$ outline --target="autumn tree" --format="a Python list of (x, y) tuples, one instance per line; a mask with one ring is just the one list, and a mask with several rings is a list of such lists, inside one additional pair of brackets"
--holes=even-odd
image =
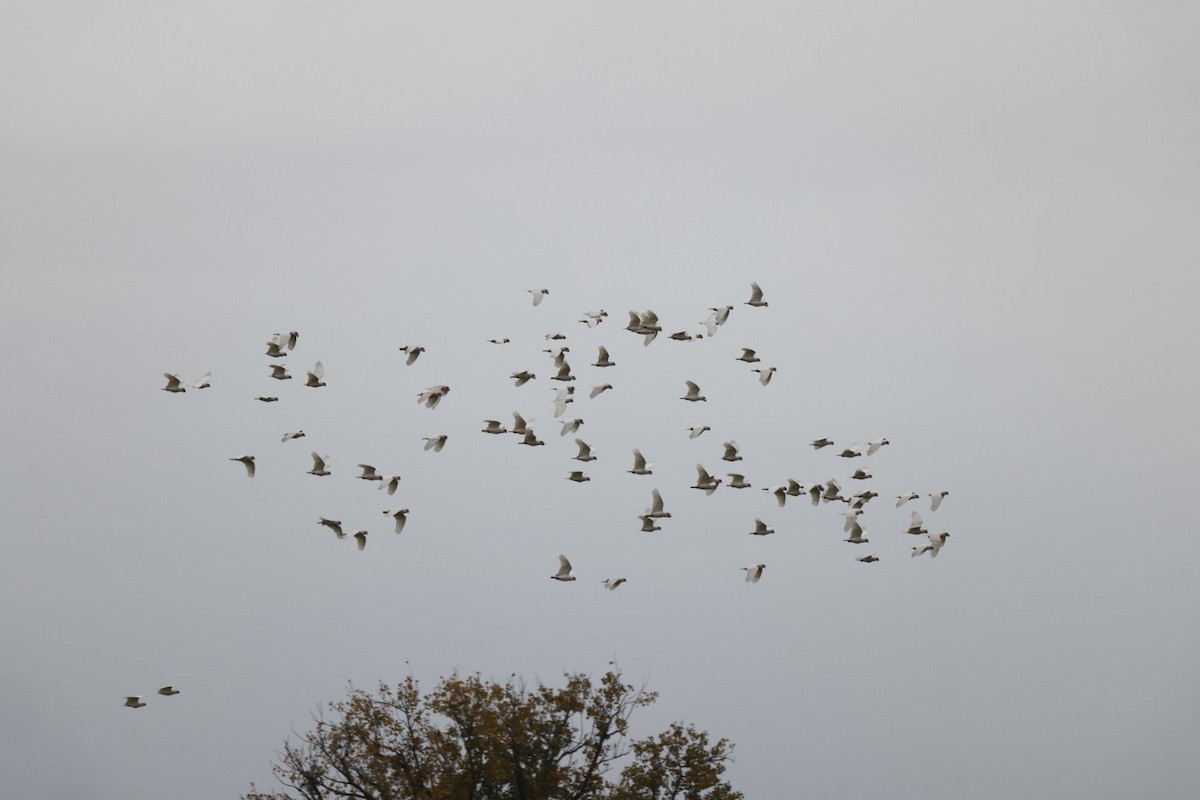
[[(265, 794), (252, 787), (245, 800), (603, 800), (741, 800), (742, 796), (721, 779), (734, 747), (724, 738), (710, 745), (707, 733), (675, 722), (662, 734), (638, 740), (629, 738), (630, 722), (636, 711), (656, 701), (656, 694), (623, 682), (620, 671), (613, 667), (596, 682), (583, 673), (567, 673), (562, 689), (540, 683), (531, 688), (515, 676), (502, 684), (477, 675), (444, 677), (432, 692), (424, 694), (411, 676), (393, 687), (382, 682), (374, 692), (352, 688), (348, 697), (315, 714), (312, 729), (287, 741), (272, 767), (285, 791)], [(615, 763), (628, 761), (618, 776), (612, 774)]]

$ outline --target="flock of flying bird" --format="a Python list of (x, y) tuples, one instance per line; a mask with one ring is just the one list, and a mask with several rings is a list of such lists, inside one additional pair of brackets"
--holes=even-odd
[[(783, 507), (789, 498), (807, 497), (813, 506), (837, 502), (845, 504), (843, 531), (849, 535), (844, 541), (857, 546), (868, 542), (860, 517), (869, 502), (880, 495), (869, 489), (848, 495), (835, 477), (825, 481), (806, 485), (791, 478), (781, 485), (762, 488)], [(574, 399), (576, 377), (568, 358), (570, 347), (559, 343), (568, 337), (557, 331), (544, 337), (552, 346), (545, 350), (553, 360), (554, 374), (549, 377), (562, 385), (554, 391), (554, 418), (560, 418)], [(292, 380), (286, 364), (275, 360), (288, 356), (297, 347), (299, 332), (276, 333), (266, 346), (271, 379), (282, 381)], [(483, 420), (482, 434), (520, 436), (519, 444), (533, 447), (545, 445), (524, 415), (514, 411), (511, 428), (496, 419)], [(921, 543), (911, 548), (911, 556), (937, 556), (950, 534), (946, 532), (930, 533), (919, 513), (914, 510), (904, 533), (922, 537)], [(731, 317), (732, 305), (712, 309), (702, 322), (703, 332), (676, 331), (667, 335), (672, 340), (687, 342), (714, 337)], [(752, 488), (744, 473), (726, 472), (727, 481), (711, 474), (697, 463), (697, 481), (691, 487), (711, 496), (722, 484), (736, 490)], [(664, 331), (654, 311), (630, 311), (626, 330), (641, 337), (647, 347)], [(657, 488), (653, 488), (649, 508), (639, 515), (644, 533), (663, 530), (658, 523), (671, 517)], [(378, 483), (378, 488), (394, 496), (401, 482), (401, 475), (381, 475), (374, 465), (360, 462), (358, 479)], [(316, 523), (331, 530), (340, 539), (353, 537), (359, 550), (366, 549), (367, 530), (343, 531), (342, 521), (321, 516)], [(880, 437), (860, 446), (843, 447), (836, 455), (847, 460), (873, 455), (891, 442)], [(211, 372), (187, 387), (177, 374), (164, 373), (168, 384), (162, 390), (173, 393), (207, 389), (213, 384)], [(417, 395), (418, 404), (434, 410), (452, 389), (446, 385), (429, 386)], [(316, 389), (326, 386), (324, 366), (319, 360), (306, 374), (304, 386)], [(653, 468), (639, 449), (634, 449), (630, 475), (652, 476)], [(698, 383), (687, 379), (681, 400), (692, 404), (708, 402)], [(329, 456), (313, 451), (311, 476), (331, 476)], [(559, 569), (551, 578), (557, 581), (577, 580), (567, 556), (559, 554)], [(382, 511), (394, 520), (396, 534), (403, 532), (410, 509), (398, 507)], [(586, 465), (597, 458), (589, 444), (575, 437), (578, 452), (572, 459)], [(743, 460), (738, 444), (732, 440), (724, 442), (722, 460), (732, 464)], [(587, 311), (579, 321), (591, 329), (605, 322), (607, 311)], [(742, 568), (748, 583), (758, 583), (767, 565), (760, 562)], [(758, 283), (752, 283), (748, 307), (759, 309), (768, 307)], [(437, 453), (446, 446), (449, 435), (425, 437), (424, 449)], [(256, 456), (245, 454), (230, 458), (244, 465), (248, 478), (256, 476)], [(410, 345), (399, 348), (411, 367), (425, 351), (425, 347)], [(615, 367), (607, 347), (599, 346), (594, 369)], [(747, 364), (762, 364), (755, 349), (743, 347), (734, 359)], [(537, 378), (536, 374), (524, 369), (509, 376), (518, 388)], [(562, 420), (560, 437), (577, 433), (584, 419)], [(767, 387), (776, 371), (776, 367), (754, 367), (760, 384)], [(776, 531), (760, 518), (755, 518), (751, 535), (766, 536)], [(931, 499), (930, 510), (935, 513), (949, 492), (941, 490), (923, 494)], [(849, 480), (867, 481), (874, 477), (869, 467), (859, 467), (850, 474)], [(571, 469), (566, 478), (578, 484), (592, 480), (583, 469)], [(548, 289), (529, 289), (535, 308), (550, 294)], [(914, 491), (896, 495), (896, 508), (923, 495)], [(613, 388), (608, 382), (594, 385), (588, 393), (590, 400)], [(690, 440), (712, 430), (708, 425), (687, 428)], [(611, 592), (627, 581), (623, 576), (601, 582)], [(828, 437), (810, 442), (815, 451), (836, 445)], [(283, 443), (306, 436), (303, 429), (282, 434)], [(129, 696), (124, 705), (136, 708), (144, 706), (140, 696)], [(278, 395), (258, 395), (255, 399), (266, 404), (279, 401)], [(873, 552), (855, 558), (869, 564), (880, 560)], [(511, 340), (505, 337), (487, 340), (494, 345), (508, 345)], [(166, 686), (158, 694), (178, 694), (172, 686)]]

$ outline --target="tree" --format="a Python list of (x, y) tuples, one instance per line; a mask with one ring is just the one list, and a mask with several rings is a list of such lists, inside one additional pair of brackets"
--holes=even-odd
[[(444, 677), (433, 691), (425, 695), (411, 676), (393, 687), (381, 682), (375, 692), (352, 688), (347, 699), (329, 704), (330, 718), (318, 710), (313, 729), (287, 741), (272, 768), (286, 791), (264, 794), (253, 787), (243, 800), (452, 800), (742, 800), (742, 795), (720, 779), (734, 746), (723, 738), (710, 746), (707, 733), (676, 723), (659, 735), (640, 740), (628, 739), (629, 723), (635, 711), (656, 701), (657, 694), (623, 683), (619, 669), (613, 667), (595, 683), (583, 673), (566, 673), (564, 688), (552, 688), (539, 682), (532, 688), (514, 676), (502, 684), (478, 675)], [(633, 756), (614, 781), (609, 776), (615, 762)]]

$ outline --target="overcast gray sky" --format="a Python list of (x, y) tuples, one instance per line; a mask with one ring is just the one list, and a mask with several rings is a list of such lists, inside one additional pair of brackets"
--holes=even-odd
[[(130, 799), (230, 797), (273, 782), (268, 765), (291, 728), (304, 729), (314, 705), (411, 672), (428, 686), (453, 669), (554, 680), (565, 670), (601, 673), (611, 658), (662, 696), (633, 726), (643, 736), (680, 717), (738, 745), (729, 777), (749, 798), (1190, 797), (1200, 714), (1200, 592), (1194, 573), (1200, 549), (1183, 505), (1195, 486), (1196, 341), (1200, 8), (1190, 3), (414, 3), (222, 2), (197, 5), (10, 1), (0, 5), (0, 337), (5, 373), (2, 479), (7, 534), (0, 538), (0, 775), (11, 797)], [(884, 435), (893, 443), (867, 460), (879, 497), (863, 517), (870, 545), (844, 544), (838, 505), (777, 504), (758, 487), (848, 477), (848, 462), (806, 444), (821, 435), (849, 445)], [(598, 455), (585, 485), (564, 481), (576, 450), (553, 418), (545, 333), (566, 332), (580, 390), (568, 411)], [(898, 491), (952, 491), (928, 527), (953, 534), (937, 560), (911, 558)], [(736, 306), (719, 335), (692, 343), (642, 341), (624, 330), (628, 309), (655, 309), (666, 331), (699, 330), (710, 306)], [(691, 491), (697, 461), (719, 473), (724, 440), (738, 440), (751, 490)], [(274, 331), (300, 330), (288, 384), (268, 380), (264, 344)], [(514, 409), (534, 418), (544, 449), (477, 433), (486, 417), (510, 422)], [(395, 499), (352, 477), (363, 460), (404, 478)], [(371, 531), (364, 553), (315, 524), (319, 514)], [(674, 516), (654, 535), (637, 530), (654, 486)], [(779, 371), (766, 388), (733, 356), (750, 346)], [(120, 702), (169, 682), (183, 691), (134, 712)], [(212, 370), (212, 389), (162, 393), (164, 371), (191, 381)], [(453, 391), (435, 411), (417, 407), (415, 393), (443, 382)], [(332, 454), (332, 477), (308, 477), (310, 449)], [(550, 582), (560, 551), (571, 556), (579, 582)], [(399, 504), (413, 510), (402, 537), (379, 512)], [(653, 477), (626, 475), (636, 446), (656, 464)], [(297, 384), (319, 358), (329, 386), (313, 391)], [(685, 379), (700, 382), (707, 404), (682, 403)], [(752, 279), (764, 287), (769, 308), (745, 307)], [(575, 321), (597, 307), (612, 315), (592, 331)], [(739, 567), (767, 562), (762, 582), (747, 586)], [(450, 434), (442, 454), (423, 452), (422, 436)], [(254, 481), (228, 457), (256, 454)], [(518, 390), (506, 376), (522, 368), (539, 378)], [(619, 366), (588, 367), (602, 343)], [(428, 348), (411, 368), (396, 347)], [(529, 287), (552, 290), (540, 308), (530, 306)], [(590, 401), (586, 389), (607, 380), (615, 390)], [(749, 537), (756, 516), (779, 533)], [(599, 581), (620, 574), (628, 584), (606, 593)]]

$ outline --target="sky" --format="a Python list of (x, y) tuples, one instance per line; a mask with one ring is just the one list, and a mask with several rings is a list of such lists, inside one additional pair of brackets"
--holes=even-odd
[[(6, 794), (50, 798), (212, 798), (277, 787), (269, 767), (285, 738), (352, 686), (461, 673), (557, 682), (564, 671), (601, 675), (611, 660), (661, 697), (632, 722), (638, 736), (681, 718), (737, 745), (727, 778), (749, 798), (1188, 797), (1200, 718), (1200, 586), (1192, 575), (1200, 548), (1178, 507), (1195, 485), (1195, 361), (1200, 150), (1195, 4), (1164, 2), (417, 3), (217, 2), (198, 5), (9, 1), (0, 6), (0, 349), (5, 369), (2, 481), (7, 534), (0, 538), (0, 771)], [(843, 543), (841, 504), (776, 503), (761, 487), (847, 478), (863, 462), (873, 469), (864, 546)], [(579, 389), (567, 412), (599, 459), (581, 466), (553, 414), (547, 333), (564, 332)], [(735, 306), (715, 337), (648, 344), (624, 329), (630, 310), (656, 310), (665, 331), (699, 331), (711, 307)], [(300, 331), (287, 383), (269, 380), (265, 341), (281, 330)], [(912, 508), (950, 538), (937, 559), (909, 557)], [(478, 432), (486, 418), (510, 424), (514, 410), (532, 418), (544, 448)], [(852, 463), (807, 444), (822, 435), (849, 446), (885, 435), (892, 444)], [(743, 472), (753, 489), (693, 491), (697, 462), (716, 474)], [(360, 462), (403, 477), (395, 498), (354, 477)], [(370, 532), (363, 552), (316, 524), (321, 515)], [(655, 487), (673, 516), (655, 533), (638, 530)], [(777, 372), (767, 387), (735, 355), (750, 346)], [(898, 492), (950, 490), (937, 513), (925, 499), (895, 509)], [(163, 372), (191, 382), (212, 371), (212, 388), (166, 394)], [(453, 389), (435, 410), (417, 406), (416, 393), (438, 383)], [(579, 581), (550, 582), (560, 552), (570, 557)], [(310, 450), (331, 454), (331, 477), (310, 477)], [(635, 446), (655, 464), (653, 476), (629, 476)], [(381, 510), (411, 508), (402, 536)], [(736, 470), (719, 459), (726, 440), (742, 446)], [(708, 402), (683, 403), (686, 379), (698, 382)], [(768, 308), (747, 307), (751, 280), (763, 286)], [(327, 387), (299, 385), (320, 359)], [(449, 435), (442, 453), (424, 452), (422, 436)], [(760, 583), (745, 583), (741, 566), (768, 564)], [(610, 314), (592, 330), (577, 321), (593, 308)], [(525, 368), (539, 377), (518, 389), (507, 376)], [(589, 367), (602, 344), (618, 366)], [(256, 455), (254, 480), (230, 457)], [(127, 694), (148, 695), (147, 708), (122, 708)], [(401, 345), (427, 348), (405, 367)], [(778, 532), (749, 537), (758, 517)], [(551, 290), (534, 308), (527, 288)]]

